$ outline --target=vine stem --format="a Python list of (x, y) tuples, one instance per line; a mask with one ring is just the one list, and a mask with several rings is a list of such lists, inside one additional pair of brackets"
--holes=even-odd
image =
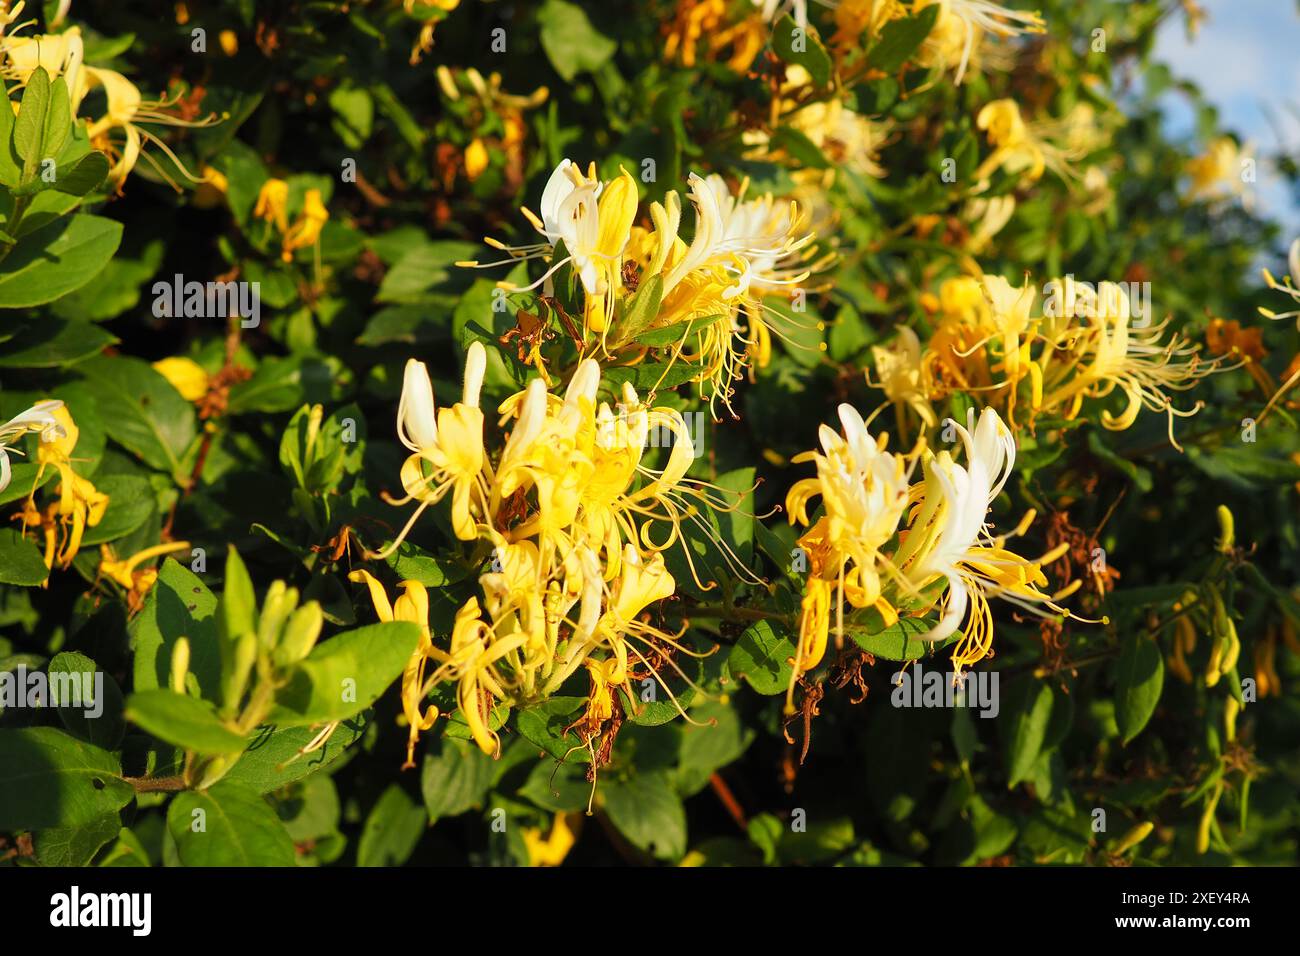
[(122, 778), (138, 792), (173, 792), (187, 789), (187, 784), (181, 775), (165, 777), (126, 777)]

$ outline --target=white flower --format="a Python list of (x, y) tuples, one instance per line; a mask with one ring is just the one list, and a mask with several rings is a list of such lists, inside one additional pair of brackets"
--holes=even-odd
[(43, 441), (50, 441), (64, 436), (63, 430), (52, 413), (62, 407), (64, 402), (57, 400), (46, 400), (38, 403), (13, 418), (0, 427), (0, 492), (9, 485), (11, 478), (11, 470), (8, 455), (12, 443), (27, 433), (39, 432)]

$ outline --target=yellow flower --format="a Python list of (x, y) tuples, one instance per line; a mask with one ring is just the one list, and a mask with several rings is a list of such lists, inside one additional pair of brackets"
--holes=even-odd
[(420, 582), (409, 580), (401, 582), (400, 586), (404, 592), (394, 603), (390, 603), (384, 588), (368, 571), (358, 569), (349, 574), (349, 579), (366, 585), (380, 622), (403, 621), (417, 624), (420, 629), (420, 640), (403, 672), (401, 694), (403, 710), (409, 727), (407, 757), (402, 769), (414, 767), (414, 748), (420, 732), (430, 729), (438, 717), (438, 708), (431, 704), (421, 713), (420, 706), (426, 697), (424, 674), (426, 662), (430, 659), (445, 661), (448, 656), (433, 646), (428, 619), (428, 598), (426, 589)]
[[(0, 35), (0, 49), (5, 54), (4, 77), (25, 85), (36, 68), (41, 67), (52, 77), (63, 76), (68, 87), (72, 110), (74, 114), (87, 91), (87, 80), (84, 64), (84, 46), (80, 28), (73, 26), (63, 32), (32, 36)], [(6, 24), (19, 14), (22, 7), (21, 3), (4, 19)]]
[(1188, 161), (1185, 167), (1192, 183), (1187, 198), (1194, 200), (1216, 201), (1238, 196), (1248, 199), (1248, 179), (1246, 172), (1255, 163), (1251, 146), (1241, 149), (1233, 138), (1225, 136), (1215, 139), (1208, 146), (1205, 153)]
[(173, 356), (154, 362), (153, 367), (188, 401), (194, 402), (200, 400), (207, 394), (209, 387), (209, 377), (207, 372), (193, 360), (183, 357)]
[(955, 84), (961, 85), (968, 67), (978, 62), (982, 41), (987, 33), (1005, 39), (1020, 35), (1045, 33), (1045, 24), (1040, 14), (1014, 10), (986, 0), (918, 0), (915, 10), (937, 3), (941, 8), (933, 30), (923, 45), (918, 61), (924, 66), (956, 67)]
[(289, 190), (288, 182), (275, 178), (270, 178), (261, 186), (253, 211), (253, 216), (274, 225), (279, 232), (284, 233), (288, 231), (287, 209)]
[(420, 505), (402, 533), (379, 557), (385, 557), (400, 544), (406, 532), (427, 506), (437, 503), (450, 491), (453, 497), (452, 518), (455, 534), (462, 540), (472, 540), (476, 537), (475, 512), (482, 512), (487, 496), (484, 472), (486, 461), (483, 446), (483, 414), (477, 403), (486, 367), (486, 353), (481, 343), (473, 342), (468, 350), (462, 401), (448, 408), (435, 411), (432, 387), (425, 364), (412, 359), (407, 362), (397, 420), (399, 440), (412, 452), (403, 466), (401, 476), (408, 498), (420, 501)]
[(281, 259), (286, 262), (292, 261), (294, 252), (298, 249), (315, 245), (319, 240), (321, 231), (329, 218), (329, 214), (323, 203), (320, 189), (308, 189), (305, 194), (303, 209), (295, 223), (283, 234)]
[(998, 167), (1010, 175), (1021, 177), (1026, 184), (1036, 182), (1048, 168), (1073, 188), (1080, 175), (1071, 165), (1103, 145), (1108, 137), (1097, 124), (1095, 113), (1087, 104), (1079, 104), (1062, 120), (1043, 119), (1026, 123), (1015, 100), (1003, 98), (985, 105), (977, 116), (977, 126), (985, 131), (994, 150), (976, 170), (976, 180), (984, 180)]
[[(985, 523), (986, 513), (1011, 475), (1016, 448), (1010, 431), (992, 409), (985, 409), (973, 431), (952, 423), (965, 451), (966, 465), (957, 464), (947, 449), (931, 455), (921, 444), (907, 459), (924, 461), (925, 480), (912, 485), (905, 458), (889, 454), (870, 436), (854, 408), (840, 407), (842, 434), (821, 428), (822, 455), (812, 451), (795, 459), (817, 463), (818, 476), (795, 483), (786, 499), (791, 521), (808, 525), (808, 500), (820, 494), (826, 514), (798, 540), (808, 557), (808, 572), (786, 710), (793, 713), (793, 691), (799, 676), (817, 666), (826, 648), (833, 609), (838, 646), (845, 632), (845, 606), (875, 612), (865, 623), (888, 626), (897, 622), (900, 607), (915, 615), (941, 601), (938, 623), (918, 638), (931, 643), (946, 640), (967, 620), (966, 629), (952, 658), (958, 671), (990, 654), (993, 634), (988, 598), (998, 596), (1034, 613), (1069, 614), (1041, 589), (1047, 583), (1040, 567), (1058, 558), (1065, 545), (1032, 562), (1006, 549), (1006, 536), (992, 538)], [(1034, 518), (1030, 511), (1015, 532), (1021, 533)]]
[(476, 137), (465, 150), (464, 158), (466, 174), (470, 181), (476, 180), (487, 168), (489, 164), (489, 158), (487, 150), (481, 139)]
[(228, 180), (226, 176), (214, 167), (205, 165), (200, 172), (201, 184), (196, 188), (192, 202), (195, 207), (203, 209), (217, 208), (226, 202), (228, 187)]
[(814, 462), (818, 475), (795, 482), (785, 498), (790, 522), (809, 526), (809, 500), (820, 495), (826, 513), (798, 542), (808, 555), (809, 573), (802, 607), (800, 637), (787, 698), (787, 710), (792, 709), (793, 689), (799, 676), (819, 664), (827, 644), (832, 585), (835, 591), (837, 647), (842, 645), (844, 630), (843, 605), (846, 597), (855, 608), (876, 607), (886, 618), (894, 614), (893, 606), (882, 598), (882, 575), (885, 567), (881, 549), (893, 538), (908, 501), (909, 473), (904, 459), (884, 451), (884, 442), (872, 438), (857, 410), (845, 403), (839, 406), (841, 434), (824, 425), (818, 430), (822, 452), (808, 451), (793, 458), (794, 463)]
[(868, 384), (882, 389), (890, 402), (894, 403), (901, 431), (906, 435), (905, 410), (911, 410), (927, 429), (937, 426), (937, 418), (929, 400), (929, 388), (922, 358), (922, 348), (916, 332), (906, 326), (900, 326), (893, 346), (871, 346), (871, 353), (879, 383), (872, 383), (868, 372)]
[(99, 525), (109, 504), (109, 496), (97, 491), (92, 482), (76, 473), (72, 466), (72, 453), (79, 437), (79, 430), (65, 406), (61, 404), (50, 411), (59, 426), (57, 432), (48, 432), (50, 439), (41, 441), (36, 455), (40, 468), (25, 510), (25, 519), (29, 524), (35, 510), (31, 500), (47, 466), (54, 466), (60, 473), (59, 498), (56, 512), (61, 530), (60, 542), (56, 552), (50, 550), (50, 528), (47, 526), (47, 567), (68, 568), (76, 556), (86, 528)]
[[(117, 159), (109, 173), (108, 180), (121, 185), (141, 157), (145, 158), (159, 175), (177, 191), (182, 191), (161, 165), (142, 149), (144, 142), (152, 143), (165, 154), (179, 172), (192, 183), (199, 184), (204, 181), (191, 173), (169, 146), (149, 130), (146, 124), (188, 128), (202, 128), (220, 121), (214, 114), (197, 121), (184, 120), (165, 111), (171, 104), (165, 100), (145, 101), (136, 85), (116, 71), (94, 67), (85, 67), (86, 90), (102, 87), (105, 95), (107, 107), (104, 115), (90, 123), (87, 132), (93, 144)], [(109, 138), (114, 130), (122, 130), (124, 141), (120, 146)]]
[[(1121, 287), (1103, 281), (1094, 293), (1087, 293), (1044, 331), (1047, 341), (1033, 373), (1041, 382), (1042, 401), (1034, 400), (1035, 408), (1063, 408), (1067, 418), (1074, 418), (1085, 398), (1104, 398), (1118, 389), (1126, 396), (1126, 408), (1117, 416), (1103, 409), (1100, 423), (1110, 431), (1129, 428), (1142, 408), (1167, 413), (1170, 444), (1182, 451), (1173, 434), (1173, 417), (1191, 417), (1204, 405), (1198, 401), (1189, 411), (1176, 408), (1168, 391), (1186, 391), (1222, 366), (1219, 360), (1202, 361), (1196, 348), (1175, 334), (1165, 344), (1160, 341), (1169, 319), (1144, 329), (1132, 329), (1129, 298)], [(1084, 326), (1070, 321), (1081, 314), (1088, 320)], [(1066, 303), (1074, 300), (1067, 281)]]
[(582, 818), (581, 813), (556, 813), (549, 832), (544, 836), (539, 828), (524, 828), (522, 834), (529, 858), (530, 865), (536, 867), (560, 866), (577, 840), (577, 835), (581, 828)]
[(108, 577), (126, 589), (128, 606), (133, 614), (143, 607), (144, 600), (158, 577), (156, 566), (137, 570), (138, 565), (165, 555), (191, 549), (190, 542), (179, 541), (159, 544), (139, 551), (125, 559), (118, 560), (110, 544), (101, 544), (100, 575)]

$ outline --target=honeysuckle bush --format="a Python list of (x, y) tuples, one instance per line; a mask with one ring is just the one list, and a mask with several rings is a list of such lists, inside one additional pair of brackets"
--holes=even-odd
[[(0, 859), (9, 865), (762, 864), (1263, 864), (1295, 861), (1300, 763), (1296, 288), (1300, 256), (1253, 191), (1259, 163), (1294, 177), (1295, 157), (1259, 155), (1195, 88), (1150, 58), (1155, 30), (1172, 17), (1194, 33), (1202, 15), (1193, 2), (1049, 2), (1032, 11), (978, 0), (794, 2), (388, 2), (129, 6), (79, 1), (2, 5), (6, 110), (0, 122)], [(1194, 105), (1195, 137), (1170, 140), (1160, 110), (1170, 94)]]

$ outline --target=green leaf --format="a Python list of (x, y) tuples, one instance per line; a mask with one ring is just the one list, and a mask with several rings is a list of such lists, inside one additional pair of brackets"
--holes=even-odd
[(740, 758), (754, 738), (756, 731), (743, 725), (733, 706), (709, 701), (692, 709), (691, 716), (707, 726), (684, 725), (681, 729), (681, 743), (679, 756), (673, 779), (675, 789), (684, 796), (692, 795), (705, 787), (713, 773)]
[(686, 852), (687, 838), (685, 812), (680, 798), (672, 788), (667, 775), (661, 772), (641, 773), (626, 781), (610, 781), (599, 789), (602, 808), (619, 832), (635, 846), (661, 859), (677, 860)]
[(930, 34), (940, 11), (940, 4), (924, 7), (916, 16), (892, 20), (883, 27), (879, 41), (870, 49), (868, 63), (874, 68), (886, 73), (895, 73), (911, 57)]
[(756, 692), (770, 696), (785, 692), (789, 686), (791, 670), (790, 660), (795, 656), (795, 646), (780, 627), (769, 621), (759, 621), (747, 628), (732, 649), (728, 658), (728, 666), (732, 674), (745, 679)]
[(421, 771), (421, 789), (430, 825), (443, 817), (456, 816), (483, 803), (492, 780), (494, 761), (472, 742), (443, 737), (438, 743), (436, 752), (425, 755)]
[(383, 792), (367, 817), (359, 841), (357, 853), (357, 865), (363, 867), (401, 866), (409, 859), (425, 830), (426, 822), (424, 810), (410, 798), (399, 784), (390, 784)]
[(13, 134), (15, 123), (15, 117), (11, 108), (0, 112), (0, 184), (12, 189), (18, 186), (22, 175), (21, 158), (17, 156), (13, 148)]
[(14, 144), (18, 155), (26, 161), (27, 169), (32, 169), (37, 161), (43, 157), (42, 144), (46, 120), (51, 100), (51, 84), (48, 72), (40, 65), (29, 76), (21, 101), (21, 108), (15, 120), (13, 132)]
[(71, 103), (67, 83), (64, 75), (59, 75), (50, 86), (48, 110), (44, 119), (43, 139), (40, 159), (57, 157), (68, 137), (72, 122)]
[[(644, 281), (628, 303), (627, 309), (619, 324), (615, 346), (634, 340), (642, 341), (646, 344), (656, 344), (643, 339), (644, 332), (658, 315), (663, 293), (663, 275), (657, 274)], [(676, 339), (667, 339), (670, 343)]]
[(172, 654), (176, 641), (183, 636), (188, 638), (190, 645), (190, 673), (195, 676), (203, 697), (210, 700), (221, 699), (221, 658), (214, 615), (217, 600), (197, 576), (171, 558), (166, 558), (160, 568), (158, 579), (150, 590), (143, 609), (130, 623), (131, 646), (134, 653), (133, 687), (138, 692), (168, 687)]
[(590, 756), (582, 746), (574, 747), (579, 743), (576, 733), (566, 733), (566, 729), (574, 722), (577, 712), (585, 703), (585, 697), (555, 696), (544, 701), (521, 709), (517, 715), (516, 725), (520, 734), (556, 760), (589, 761)]
[(400, 675), (419, 641), (420, 629), (415, 623), (395, 621), (350, 630), (316, 646), (308, 657), (294, 666), (287, 685), (277, 693), (276, 705), (267, 722), (288, 726), (300, 726), (350, 718), (369, 707)]
[(119, 830), (116, 841), (100, 859), (97, 865), (101, 867), (146, 867), (150, 865), (150, 859), (139, 839), (131, 830), (123, 827)]
[(29, 587), (39, 585), (48, 577), (49, 571), (46, 567), (40, 550), (33, 539), (24, 539), (20, 533), (13, 528), (0, 528), (0, 584), (9, 584)]
[(846, 632), (859, 647), (879, 658), (894, 661), (910, 661), (920, 659), (961, 639), (963, 635), (959, 630), (942, 641), (930, 642), (919, 640), (919, 636), (930, 630), (930, 625), (925, 620), (917, 618), (900, 618), (895, 624), (873, 633), (868, 633), (870, 628), (849, 624), (845, 626)]
[(39, 830), (34, 835), (33, 842), (36, 860), (44, 867), (83, 867), (89, 865), (99, 850), (118, 836), (122, 828), (118, 813), (112, 812), (80, 826)]
[(174, 841), (180, 862), (185, 866), (204, 867), (294, 866), (295, 854), (292, 841), (275, 812), (262, 796), (250, 788), (223, 780), (205, 792), (182, 792), (172, 801), (167, 814), (167, 827)]
[(87, 195), (103, 183), (111, 168), (108, 160), (105, 155), (97, 150), (93, 150), (75, 161), (68, 167), (58, 173), (52, 188), (61, 193), (79, 197)]
[(805, 68), (815, 85), (821, 87), (826, 86), (830, 81), (832, 69), (832, 60), (811, 25), (806, 31), (799, 28), (788, 14), (781, 17), (772, 27), (771, 41), (774, 52), (784, 62)]
[(482, 252), (482, 246), (476, 243), (446, 240), (419, 244), (405, 252), (385, 275), (376, 298), (376, 302), (401, 304), (418, 302), (431, 287), (442, 283), (458, 273), (464, 276), (468, 270), (458, 270), (454, 265), (456, 261), (470, 260)]
[(136, 256), (127, 256), (122, 249), (96, 277), (94, 282), (62, 297), (50, 307), (58, 317), (83, 322), (99, 322), (119, 316), (139, 303), (147, 281), (158, 272), (163, 260), (164, 244), (161, 239), (151, 239), (143, 245)]
[(1025, 679), (1010, 687), (1005, 710), (1009, 719), (1005, 736), (1005, 758), (1009, 790), (1030, 776), (1041, 752), (1050, 721), (1053, 705), (1052, 687), (1043, 681)]
[(231, 389), (228, 410), (230, 414), (287, 412), (298, 408), (305, 403), (321, 403), (333, 400), (337, 359), (306, 355), (293, 355), (283, 358), (264, 359), (252, 377)]
[(408, 541), (401, 544), (387, 559), (387, 564), (401, 580), (415, 580), (428, 587), (440, 587), (463, 580), (469, 575), (469, 570), (464, 563), (450, 559), (442, 558), (424, 551)]
[(109, 436), (154, 468), (165, 472), (180, 484), (189, 478), (180, 464), (196, 434), (196, 418), (193, 406), (183, 398), (167, 380), (146, 362), (123, 356), (98, 356), (80, 364), (76, 370), (86, 377), (88, 390), (94, 395), (101, 418), (114, 423)]
[(114, 754), (79, 740), (62, 731), (47, 726), (21, 729), (0, 729), (0, 831), (83, 826), (119, 809), (133, 799), (135, 791), (121, 776), (120, 762)]
[(547, 0), (536, 15), (541, 25), (540, 40), (548, 59), (558, 74), (567, 82), (571, 82), (578, 73), (596, 71), (612, 58), (618, 47), (616, 42), (598, 31), (591, 23), (585, 11), (577, 5), (566, 0)]
[(110, 501), (104, 516), (98, 525), (88, 528), (82, 540), (82, 547), (116, 540), (138, 529), (156, 509), (155, 493), (148, 479), (138, 475), (114, 474), (95, 479), (97, 490), (109, 496)]
[(26, 308), (51, 302), (91, 281), (108, 263), (119, 246), (123, 225), (107, 218), (78, 213), (70, 218), (58, 218), (22, 235), (18, 242), (0, 263), (0, 308)]
[(771, 136), (771, 148), (783, 150), (805, 167), (816, 169), (828, 169), (831, 165), (830, 161), (805, 133), (791, 126), (781, 126)]
[(230, 642), (247, 633), (255, 633), (257, 629), (257, 616), (256, 597), (251, 579), (243, 562), (234, 546), (229, 545), (225, 570), (224, 588), (217, 610), (217, 625), (219, 637)]
[[(116, 750), (121, 743), (125, 728), (123, 695), (115, 679), (109, 674), (99, 669), (93, 660), (77, 652), (60, 652), (51, 660), (47, 670), (51, 678), (51, 691), (57, 686), (56, 675), (74, 675), (80, 679), (78, 684), (79, 698), (74, 701), (75, 705), (58, 705), (58, 715), (67, 730), (78, 737), (107, 750)], [(97, 677), (103, 699), (97, 699), (95, 685)], [(83, 675), (92, 675), (90, 688), (85, 687)]]
[(1162, 692), (1164, 675), (1164, 659), (1155, 641), (1141, 633), (1135, 633), (1123, 641), (1116, 667), (1115, 717), (1124, 745), (1136, 737), (1149, 721), (1155, 710)]
[(223, 724), (210, 702), (168, 690), (156, 689), (133, 693), (127, 701), (126, 712), (128, 719), (159, 739), (201, 754), (230, 754), (242, 752), (246, 744), (245, 738)]
[(319, 728), (307, 726), (280, 729), (272, 725), (264, 726), (252, 737), (239, 761), (231, 768), (223, 779), (247, 785), (262, 793), (271, 791), (320, 771), (329, 769), (344, 757), (348, 747), (357, 741), (371, 721), (370, 712), (364, 712), (339, 724), (325, 743), (310, 753), (298, 754), (319, 735)]
[(0, 346), (0, 368), (21, 368), (25, 367), (54, 368), (68, 365), (97, 354), (105, 347), (119, 341), (116, 337), (96, 326), (81, 322), (45, 318), (40, 321), (19, 326), (15, 337)]
[(677, 345), (688, 334), (701, 333), (714, 323), (731, 319), (726, 313), (686, 321), (639, 333), (635, 338), (639, 344), (659, 347)]

